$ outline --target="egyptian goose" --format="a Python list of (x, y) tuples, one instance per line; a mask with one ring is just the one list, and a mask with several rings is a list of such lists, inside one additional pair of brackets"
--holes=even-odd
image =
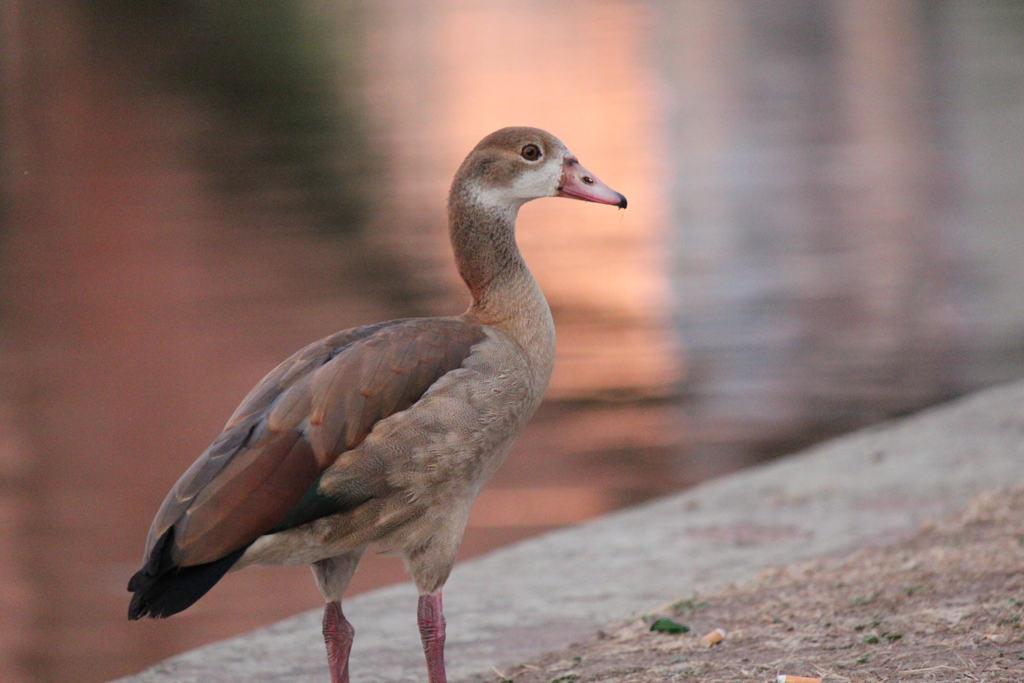
[(253, 564), (310, 564), (326, 603), (323, 624), (332, 683), (348, 683), (348, 655), (355, 631), (342, 613), (342, 597), (367, 545), (402, 556), (419, 592), (418, 623), (431, 683), (444, 683), (445, 623), (440, 592), (453, 566), (473, 500), (505, 458), (513, 441), (540, 404), (554, 366), (555, 332), (548, 304), (523, 260), (514, 237), (518, 208), (536, 198), (558, 196), (626, 207), (626, 199), (590, 174), (557, 138), (536, 128), (504, 128), (482, 139), (456, 172), (449, 196), (449, 234), (459, 272), (473, 297), (469, 309), (460, 316), (395, 320), (338, 332), (302, 349), (271, 372), (244, 399), (217, 438), (175, 484), (160, 507), (148, 535), (143, 566), (130, 580), (129, 619), (168, 617), (187, 608), (205, 594), (225, 573)]

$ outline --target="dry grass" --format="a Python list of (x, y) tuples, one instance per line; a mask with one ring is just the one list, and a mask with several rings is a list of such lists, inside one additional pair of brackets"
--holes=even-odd
[[(979, 496), (963, 513), (925, 526), (912, 537), (885, 547), (864, 549), (842, 559), (831, 558), (767, 572), (755, 581), (710, 595), (683, 600), (629, 623), (617, 624), (588, 641), (519, 667), (496, 679), (519, 683), (660, 682), (774, 682), (778, 673), (822, 677), (826, 682), (857, 681), (933, 681), (1024, 682), (1024, 487)], [(691, 629), (682, 636), (651, 632), (649, 624), (666, 617)], [(700, 636), (720, 627), (728, 633), (723, 642), (708, 649), (698, 646)]]

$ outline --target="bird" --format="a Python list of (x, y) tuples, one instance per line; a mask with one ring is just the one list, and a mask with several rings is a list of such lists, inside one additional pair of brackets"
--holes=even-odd
[(213, 441), (172, 487), (153, 520), (146, 542), (142, 567), (130, 580), (129, 619), (169, 617), (194, 604), (227, 573), (254, 564), (309, 564), (325, 601), (323, 631), (332, 683), (349, 683), (349, 656), (355, 632), (342, 611), (342, 598), (366, 548), (401, 556), (418, 592), (417, 620), (430, 683), (445, 683), (443, 587), (453, 567), (474, 498), (506, 458), (512, 444), (540, 404), (554, 367), (555, 330), (548, 302), (520, 253), (514, 232), (518, 211), (525, 202), (546, 197), (563, 197), (627, 208), (626, 198), (600, 181), (553, 135), (532, 127), (507, 127), (485, 136), (471, 151), (456, 171), (448, 198), (449, 237), (458, 271), (470, 294), (470, 308), (458, 316), (397, 319), (341, 331), (306, 346), (275, 368), (249, 392)]

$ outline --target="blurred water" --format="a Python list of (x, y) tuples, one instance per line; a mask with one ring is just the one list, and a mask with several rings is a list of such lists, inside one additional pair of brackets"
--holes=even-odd
[[(927, 2), (815, 0), (482, 3), (469, 0), (224, 3), (14, 0), (0, 7), (4, 158), (0, 373), (0, 681), (102, 681), (170, 655), (321, 603), (305, 568), (250, 569), (227, 578), (197, 605), (167, 622), (127, 623), (125, 584), (136, 567), (149, 521), (169, 486), (207, 443), (251, 385), (292, 350), (337, 329), (397, 316), (458, 313), (466, 302), (445, 242), (444, 200), (452, 172), (478, 138), (504, 125), (536, 125), (559, 135), (592, 171), (630, 198), (629, 211), (548, 199), (523, 208), (518, 229), (523, 252), (551, 301), (559, 333), (557, 368), (547, 403), (475, 507), (462, 557), (704, 480), (811, 441), (1024, 373), (1024, 230), (1024, 30), (1024, 8), (1011, 0)], [(355, 592), (404, 578), (396, 559), (370, 556), (352, 586)]]

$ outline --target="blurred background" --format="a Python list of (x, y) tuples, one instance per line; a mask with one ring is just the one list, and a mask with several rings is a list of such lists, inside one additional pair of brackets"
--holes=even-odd
[[(249, 387), (300, 346), (338, 329), (399, 316), (460, 313), (468, 303), (446, 246), (444, 206), (449, 180), (463, 157), (482, 136), (506, 124), (539, 126), (559, 136), (590, 170), (629, 198), (629, 211), (548, 199), (525, 206), (518, 221), (521, 246), (554, 309), (560, 352), (547, 401), (473, 511), (461, 558), (764, 461), (815, 441), (1024, 374), (1024, 4), (1017, 0), (525, 0), (514, 4), (473, 0), (208, 0), (7, 0), (0, 5), (0, 225), (0, 680), (12, 683), (95, 682), (134, 672), (164, 657), (323, 604), (306, 568), (254, 568), (229, 576), (192, 609), (165, 622), (128, 623), (126, 580), (137, 569), (148, 524), (169, 487), (213, 437)], [(398, 560), (368, 555), (351, 593), (405, 579)]]

